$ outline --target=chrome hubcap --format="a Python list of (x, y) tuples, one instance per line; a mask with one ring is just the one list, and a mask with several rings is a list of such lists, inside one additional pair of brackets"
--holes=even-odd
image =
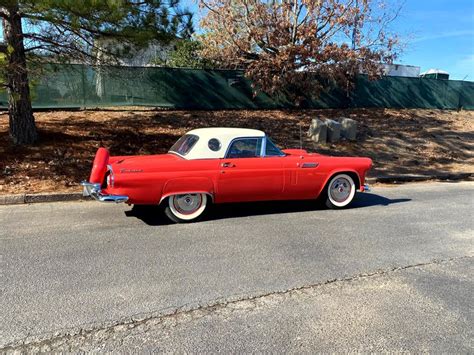
[(183, 195), (177, 195), (173, 197), (173, 204), (175, 208), (179, 213), (186, 214), (191, 214), (198, 210), (201, 206), (202, 202), (202, 198), (200, 194), (185, 194)]
[(337, 178), (332, 184), (330, 188), (330, 192), (331, 198), (337, 202), (343, 202), (349, 198), (351, 191), (351, 185), (349, 181), (347, 179), (343, 178)]

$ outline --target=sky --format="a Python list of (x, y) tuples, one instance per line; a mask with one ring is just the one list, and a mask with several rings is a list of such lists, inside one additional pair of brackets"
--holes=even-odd
[(406, 0), (400, 17), (394, 25), (394, 29), (399, 29), (403, 33), (409, 34), (408, 39), (408, 46), (398, 61), (402, 64), (406, 64), (420, 66), (422, 71), (433, 68), (444, 70), (450, 73), (450, 79), (474, 81), (474, 0)]
[[(407, 45), (403, 52), (396, 62), (398, 64), (412, 65), (421, 67), (421, 72), (431, 69), (439, 69), (449, 72), (451, 79), (474, 81), (474, 0), (404, 0), (400, 17), (392, 24), (392, 29), (401, 35)], [(183, 5), (187, 5), (194, 12), (198, 12), (196, 0), (182, 0)], [(396, 6), (400, 4), (400, 0), (386, 0), (390, 4)], [(196, 20), (200, 19), (198, 13)], [(199, 31), (198, 24), (195, 29)]]

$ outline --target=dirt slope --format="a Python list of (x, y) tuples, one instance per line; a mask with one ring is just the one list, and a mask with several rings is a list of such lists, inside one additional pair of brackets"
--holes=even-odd
[[(132, 110), (74, 111), (39, 112), (35, 114), (42, 141), (37, 146), (19, 147), (11, 145), (8, 135), (8, 117), (6, 113), (0, 113), (0, 194), (20, 193), (25, 192), (79, 191), (78, 182), (87, 178), (95, 151), (100, 146), (108, 147), (113, 155), (164, 153), (186, 131), (198, 127), (221, 126), (258, 128), (266, 131), (280, 147), (299, 147), (301, 127), (303, 148), (331, 155), (358, 155), (371, 157), (375, 163), (371, 175), (404, 174), (431, 174), (437, 172), (474, 172), (474, 111), (409, 110), (377, 109), (285, 111), (281, 110), (257, 111), (161, 111), (136, 109)], [(305, 137), (312, 118), (332, 118), (349, 117), (359, 121), (358, 142), (342, 142), (332, 145), (316, 146)]]

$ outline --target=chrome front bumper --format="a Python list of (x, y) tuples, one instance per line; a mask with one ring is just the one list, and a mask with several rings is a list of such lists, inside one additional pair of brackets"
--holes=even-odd
[(368, 184), (364, 184), (361, 189), (362, 192), (370, 192), (371, 190)]
[(100, 202), (112, 202), (119, 203), (128, 201), (129, 197), (124, 195), (118, 195), (102, 194), (101, 189), (101, 183), (92, 183), (84, 181), (80, 183), (83, 187), (83, 196), (89, 196)]

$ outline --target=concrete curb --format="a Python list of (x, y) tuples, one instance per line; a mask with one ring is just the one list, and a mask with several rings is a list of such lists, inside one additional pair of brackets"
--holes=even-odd
[[(0, 195), (0, 205), (29, 204), (33, 203), (56, 202), (78, 201), (82, 200), (92, 201), (89, 197), (85, 197), (79, 192), (75, 192), (71, 193), (54, 193), (30, 194)], [(474, 180), (474, 173), (455, 173), (451, 174), (427, 175), (396, 175), (386, 176), (370, 177), (366, 179), (367, 184), (382, 183), (398, 184), (407, 182), (426, 181), (436, 180), (441, 181), (456, 181), (465, 180), (470, 181)]]
[(0, 195), (0, 205), (25, 204), (36, 203), (49, 202), (53, 202), (74, 201), (85, 200), (86, 198), (82, 196), (82, 193), (77, 193), (53, 193), (31, 194), (26, 194), (4, 195)]

